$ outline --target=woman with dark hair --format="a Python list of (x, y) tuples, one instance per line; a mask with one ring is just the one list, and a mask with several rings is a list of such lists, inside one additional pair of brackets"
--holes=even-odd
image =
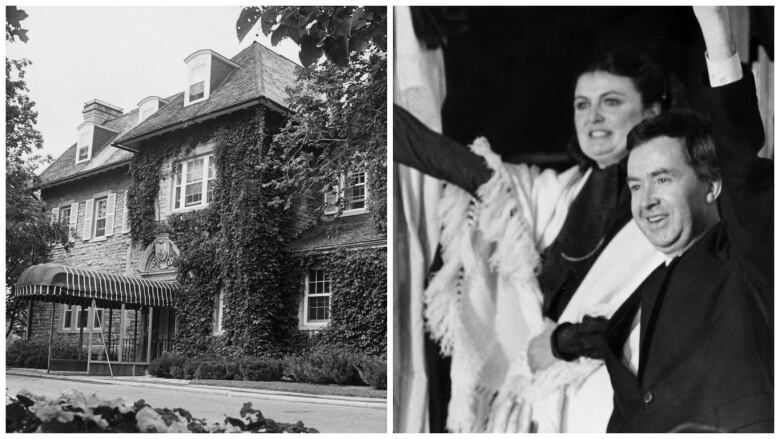
[(482, 137), (468, 149), (427, 129), (402, 108), (394, 107), (394, 160), (449, 183), (440, 204), (442, 265), (425, 293), (427, 327), (446, 355), (452, 355), (452, 390), (447, 425), (451, 431), (605, 431), (612, 408), (612, 389), (602, 362), (591, 358), (565, 361), (598, 351), (597, 336), (612, 313), (664, 258), (651, 247), (631, 220), (630, 195), (625, 181), (626, 135), (641, 121), (659, 114), (670, 105), (668, 82), (661, 68), (649, 59), (631, 52), (610, 52), (597, 57), (578, 77), (574, 91), (573, 112), (577, 140), (574, 155), (579, 164), (561, 173), (502, 162)]

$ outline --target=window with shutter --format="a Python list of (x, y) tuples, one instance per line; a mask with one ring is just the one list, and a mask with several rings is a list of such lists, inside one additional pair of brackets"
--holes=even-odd
[(83, 240), (89, 240), (92, 236), (92, 217), (93, 213), (94, 199), (90, 199), (86, 201), (85, 208), (83, 236)]
[(123, 202), (123, 212), (122, 216), (123, 220), (122, 227), (122, 233), (126, 233), (130, 231), (129, 220), (128, 197), (128, 192), (130, 191), (125, 191)]
[(95, 200), (95, 207), (94, 205), (95, 216), (94, 220), (95, 224), (94, 233), (94, 237), (101, 237), (106, 236), (106, 230), (108, 210), (108, 203), (107, 196), (99, 199)]
[(77, 231), (78, 217), (79, 207), (79, 203), (74, 203), (70, 205), (69, 232), (70, 236), (69, 240), (72, 242), (74, 240), (74, 236), (78, 233)]
[(69, 227), (71, 220), (70, 222), (71, 212), (71, 206), (69, 205), (59, 209), (59, 223), (65, 225)]

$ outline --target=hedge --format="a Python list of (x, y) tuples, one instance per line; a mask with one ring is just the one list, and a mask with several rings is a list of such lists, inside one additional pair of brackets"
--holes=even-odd
[(189, 357), (177, 354), (166, 353), (150, 363), (149, 374), (163, 378), (188, 379), (217, 380), (276, 381), (287, 379), (305, 383), (346, 385), (363, 383), (379, 389), (386, 389), (386, 359), (382, 357), (369, 356), (331, 347), (320, 347), (306, 353), (286, 356), (282, 359), (258, 357), (227, 358), (206, 354)]

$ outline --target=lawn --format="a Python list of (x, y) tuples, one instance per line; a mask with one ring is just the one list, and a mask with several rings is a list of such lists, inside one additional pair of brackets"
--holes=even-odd
[(387, 398), (387, 390), (378, 390), (368, 386), (353, 386), (331, 385), (279, 381), (253, 381), (231, 380), (191, 380), (190, 383), (196, 385), (204, 385), (241, 388), (246, 389), (257, 389), (284, 392), (302, 393), (306, 394), (330, 396), (343, 396), (376, 398)]

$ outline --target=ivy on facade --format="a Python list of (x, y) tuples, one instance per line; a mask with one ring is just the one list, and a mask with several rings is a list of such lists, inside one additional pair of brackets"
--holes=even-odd
[[(189, 128), (186, 138), (175, 132), (159, 137), (153, 145), (143, 145), (131, 163), (132, 179), (128, 199), (132, 236), (136, 243), (148, 246), (159, 232), (167, 232), (180, 250), (177, 279), (182, 288), (176, 304), (176, 350), (188, 354), (213, 352), (229, 355), (279, 356), (299, 349), (303, 343), (297, 320), (303, 272), (298, 269), (313, 261), (314, 256), (292, 257), (285, 251), (292, 229), (292, 212), (272, 200), (287, 197), (278, 186), (268, 183), (278, 178), (279, 168), (273, 165), (270, 133), (278, 130), (283, 121), (281, 117), (261, 109), (239, 112), (228, 120), (212, 121)], [(386, 251), (382, 249), (338, 251), (318, 258), (318, 263), (332, 274), (332, 322), (317, 340), (371, 354), (383, 354), (386, 350)], [(216, 177), (213, 202), (203, 210), (170, 214), (164, 224), (155, 220), (163, 160), (203, 142), (213, 142)], [(368, 202), (370, 214), (384, 225), (386, 206), (384, 191)], [(217, 296), (221, 291), (224, 305), (223, 335), (214, 336), (214, 310)], [(369, 179), (386, 188), (385, 168), (368, 169)]]
[(387, 253), (385, 248), (368, 248), (351, 250), (343, 249), (323, 255), (307, 255), (299, 259), (301, 270), (314, 266), (321, 267), (330, 274), (331, 284), (330, 323), (322, 332), (319, 337), (321, 343), (373, 355), (382, 355), (386, 353), (387, 335), (387, 277)]
[[(133, 180), (130, 188), (129, 203), (133, 239), (147, 246), (160, 231), (168, 232), (179, 248), (178, 279), (182, 289), (176, 304), (177, 326), (177, 350), (192, 353), (216, 350), (223, 353), (278, 356), (290, 350), (289, 342), (296, 334), (296, 296), (288, 294), (290, 287), (286, 278), (288, 259), (284, 247), (288, 237), (289, 215), (280, 207), (268, 202), (276, 195), (266, 184), (274, 170), (267, 165), (270, 137), (265, 134), (266, 112), (261, 109), (242, 112), (218, 126), (213, 122), (200, 125), (185, 138), (169, 135), (157, 140), (152, 148), (144, 148), (134, 157), (131, 169)], [(217, 178), (212, 205), (199, 211), (169, 215), (166, 224), (155, 221), (155, 208), (164, 158), (208, 141), (213, 142)], [(223, 335), (214, 338), (213, 315), (216, 295), (221, 292), (224, 305)]]
[(268, 165), (270, 136), (266, 136), (266, 113), (261, 109), (251, 116), (218, 130), (215, 160), (218, 178), (215, 190), (215, 206), (220, 216), (219, 256), (226, 311), (223, 326), (229, 344), (242, 346), (245, 353), (253, 355), (277, 356), (288, 350), (285, 344), (293, 332), (297, 332), (295, 296), (285, 295), (285, 266), (288, 259), (284, 247), (288, 238), (290, 223), (289, 216), (282, 207), (271, 203), (276, 191), (266, 185), (276, 171)]

